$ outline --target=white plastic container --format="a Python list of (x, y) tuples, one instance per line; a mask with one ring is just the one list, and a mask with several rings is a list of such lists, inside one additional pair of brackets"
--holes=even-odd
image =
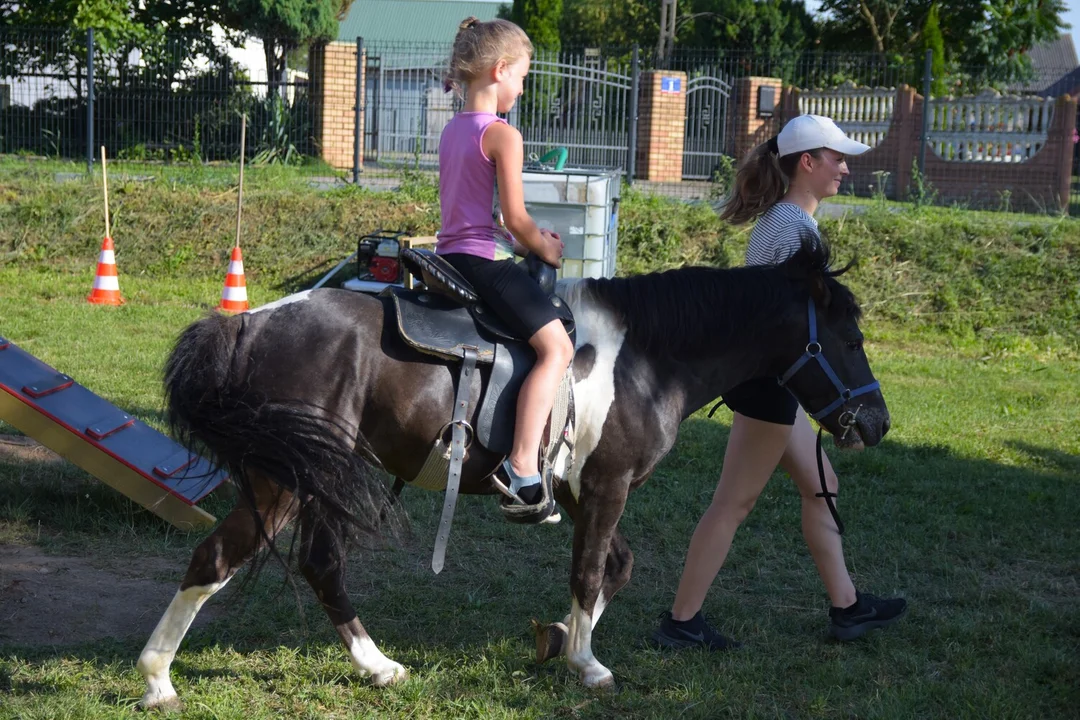
[(598, 171), (575, 168), (568, 168), (561, 171), (528, 171), (523, 174), (524, 198), (527, 211), (539, 225), (559, 232), (564, 244), (563, 264), (558, 277), (613, 277), (616, 267), (617, 225), (618, 200), (622, 174), (613, 170)]

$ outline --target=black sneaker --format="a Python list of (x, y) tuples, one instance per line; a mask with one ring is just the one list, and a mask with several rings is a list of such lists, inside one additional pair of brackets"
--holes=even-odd
[(687, 621), (675, 621), (669, 611), (662, 613), (660, 625), (652, 634), (652, 643), (663, 648), (680, 649), (700, 647), (714, 652), (741, 647), (741, 643), (722, 635), (708, 624), (700, 611)]
[(870, 630), (887, 626), (899, 619), (906, 612), (907, 604), (903, 598), (879, 598), (873, 595), (857, 592), (857, 603), (847, 608), (830, 607), (829, 613), (831, 620), (829, 631), (832, 636), (841, 641), (849, 641), (860, 637)]

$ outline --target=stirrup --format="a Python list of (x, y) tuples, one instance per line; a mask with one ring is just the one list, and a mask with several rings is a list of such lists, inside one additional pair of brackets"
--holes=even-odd
[(499, 506), (507, 521), (518, 524), (554, 524), (561, 521), (561, 515), (557, 512), (552, 491), (552, 473), (550, 468), (542, 468), (541, 473), (541, 482), (542, 494), (540, 499), (537, 503), (530, 505), (525, 504), (518, 495), (512, 493), (509, 489), (495, 473), (490, 478), (492, 484), (504, 497), (500, 502)]

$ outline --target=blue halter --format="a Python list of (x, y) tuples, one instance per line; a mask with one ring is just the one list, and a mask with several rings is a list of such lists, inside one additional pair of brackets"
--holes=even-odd
[[(838, 408), (845, 406), (851, 399), (879, 389), (880, 385), (878, 381), (850, 390), (841, 382), (822, 352), (822, 348), (817, 338), (816, 307), (812, 297), (808, 298), (809, 340), (804, 353), (778, 380), (780, 386), (785, 386), (795, 374), (809, 362), (815, 359), (838, 393), (838, 397), (832, 402), (816, 412), (809, 413), (816, 421), (827, 416)], [(816, 449), (816, 458), (822, 492), (815, 495), (824, 499), (841, 536), (844, 532), (844, 525), (838, 514), (833, 499), (838, 496), (828, 490), (824, 472), (821, 443), (822, 433), (819, 427)], [(845, 409), (837, 421), (846, 432), (855, 424), (858, 408), (855, 412)]]
[[(829, 379), (838, 393), (838, 397), (822, 409), (809, 414), (813, 419), (818, 420), (827, 416), (853, 398), (880, 389), (878, 380), (850, 391), (840, 380), (824, 355), (817, 337), (816, 308), (812, 296), (808, 300), (809, 340), (804, 353), (778, 380), (780, 385), (785, 386), (810, 360), (815, 360)], [(854, 413), (846, 411), (841, 416), (848, 422), (840, 421), (841, 426), (848, 428), (854, 421)]]

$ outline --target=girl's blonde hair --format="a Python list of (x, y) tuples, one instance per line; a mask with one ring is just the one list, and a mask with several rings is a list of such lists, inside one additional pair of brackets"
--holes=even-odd
[(469, 82), (479, 77), (503, 60), (510, 64), (533, 54), (533, 46), (525, 32), (517, 25), (507, 20), (499, 19), (483, 22), (474, 17), (469, 17), (460, 23), (459, 30), (455, 39), (444, 87), (447, 92), (455, 89), (460, 93)]
[(788, 184), (795, 173), (802, 154), (807, 153), (818, 159), (821, 155), (821, 149), (808, 150), (779, 157), (775, 137), (755, 147), (738, 169), (733, 190), (720, 217), (736, 225), (745, 223), (763, 214), (783, 197), (787, 190)]

